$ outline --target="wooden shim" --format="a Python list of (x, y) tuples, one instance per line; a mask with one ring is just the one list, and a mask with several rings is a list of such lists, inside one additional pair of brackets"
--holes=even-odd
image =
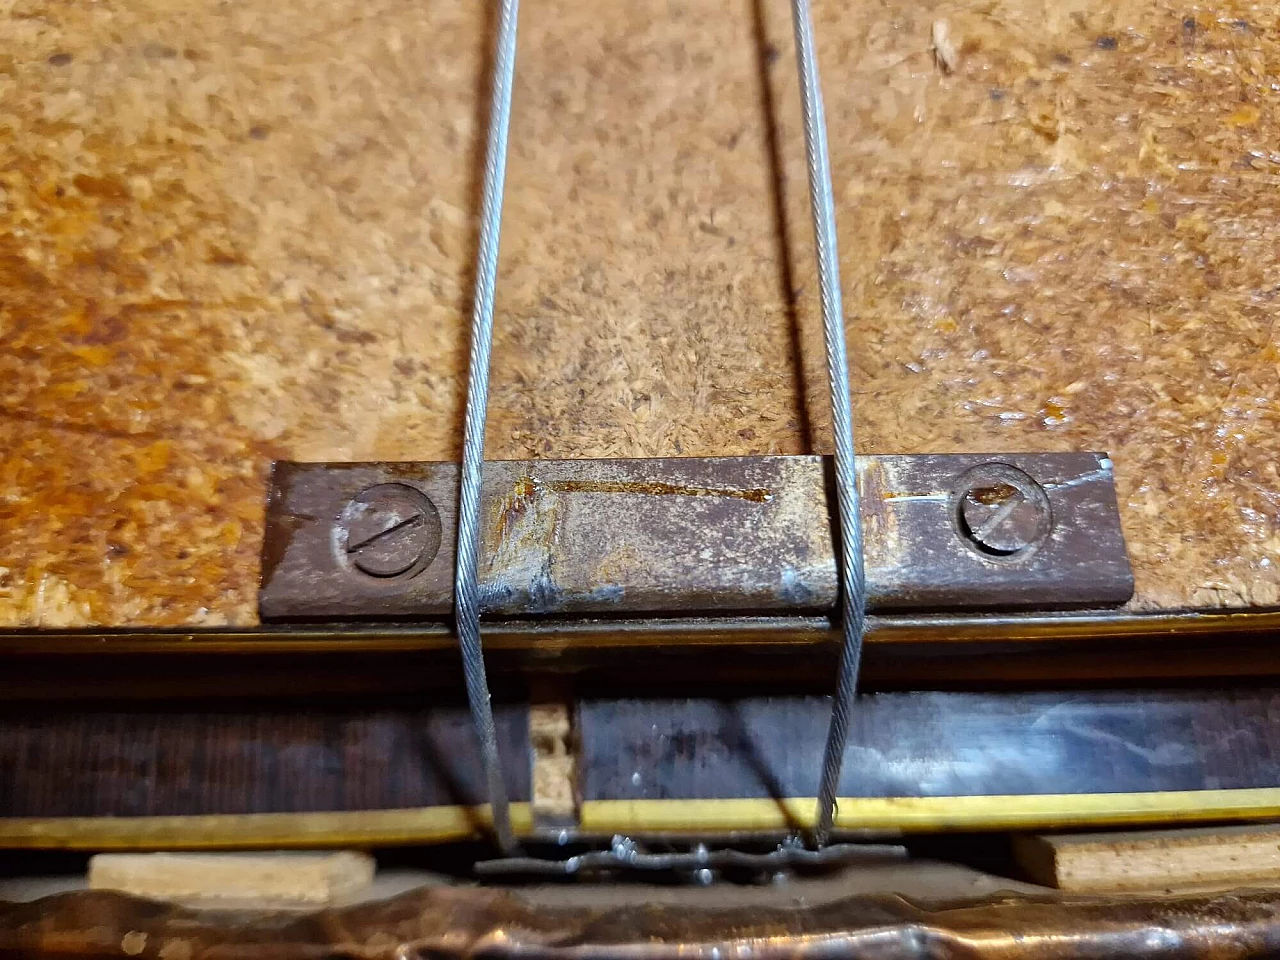
[(195, 853), (98, 854), (89, 861), (88, 882), (91, 889), (119, 891), (149, 898), (173, 901), (213, 900), (243, 902), (275, 902), (313, 905), (331, 903), (358, 892), (372, 884), (376, 867), (373, 857), (361, 852), (343, 851), (330, 853), (268, 852), (253, 854)]
[(534, 702), (529, 709), (529, 730), (531, 753), (531, 799), (534, 815), (540, 825), (550, 826), (556, 824), (571, 825), (576, 823), (579, 804), (577, 785), (577, 758), (573, 740), (572, 706), (567, 697), (559, 702)]
[(1025, 836), (1015, 839), (1016, 860), (1038, 882), (1070, 892), (1096, 892), (1130, 890), (1184, 890), (1210, 887), (1268, 885), (1280, 881), (1280, 824), (1195, 829)]

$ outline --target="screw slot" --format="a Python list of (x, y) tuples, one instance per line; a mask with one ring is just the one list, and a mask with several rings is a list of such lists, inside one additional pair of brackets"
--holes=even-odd
[(959, 479), (953, 498), (954, 514), (959, 532), (968, 546), (985, 557), (998, 560), (1020, 560), (1034, 552), (1052, 530), (1053, 518), (1048, 497), (1042, 486), (1022, 470), (1005, 463), (993, 462), (975, 466)]
[(368, 576), (380, 579), (406, 578), (415, 575), (428, 566), (438, 553), (441, 541), (441, 525), (439, 513), (429, 498), (417, 489), (401, 483), (385, 483), (367, 488), (349, 502), (335, 524), (334, 548), (340, 563)]

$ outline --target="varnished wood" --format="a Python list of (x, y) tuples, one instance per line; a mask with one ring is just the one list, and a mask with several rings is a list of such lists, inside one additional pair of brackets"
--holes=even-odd
[[(470, 835), (484, 824), (483, 779), (464, 706), (442, 702), (429, 708), (381, 699), (370, 701), (277, 703), (14, 707), (0, 714), (0, 845), (102, 847), (387, 843), (449, 839)], [(840, 827), (881, 830), (1025, 828), (1182, 820), (1254, 819), (1280, 815), (1280, 747), (1274, 717), (1280, 709), (1280, 689), (1253, 690), (1133, 690), (1026, 693), (887, 693), (865, 696), (855, 717), (841, 785)], [(571, 740), (575, 745), (581, 828), (588, 833), (752, 830), (783, 831), (809, 823), (827, 699), (789, 695), (720, 701), (642, 698), (579, 699)], [(529, 832), (529, 739), (523, 709), (499, 708), (509, 793), (518, 804), (521, 829)]]
[[(891, 693), (866, 696), (851, 716), (850, 738), (839, 785), (841, 797), (951, 796), (1170, 791), (1280, 787), (1280, 736), (1270, 728), (1280, 709), (1280, 691), (1083, 691), (1062, 693)], [(826, 697), (764, 697), (741, 701), (640, 699), (582, 701), (577, 736), (583, 741), (583, 800), (640, 800), (669, 797), (716, 798), (773, 798), (811, 795), (830, 707)]]
[[(256, 704), (253, 709), (217, 706), (207, 709), (153, 707), (80, 709), (64, 705), (7, 712), (0, 735), (0, 817), (54, 817), (237, 814), (475, 805), (486, 799), (469, 713), (460, 703), (429, 709), (382, 709), (367, 701), (363, 704)], [(509, 794), (515, 802), (529, 799), (525, 707), (500, 708), (496, 713)]]

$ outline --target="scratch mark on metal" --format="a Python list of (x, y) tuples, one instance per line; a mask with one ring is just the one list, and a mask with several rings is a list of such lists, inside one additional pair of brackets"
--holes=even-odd
[(642, 495), (666, 495), (696, 497), (714, 497), (738, 499), (756, 503), (765, 503), (773, 500), (773, 492), (763, 488), (727, 488), (703, 487), (657, 481), (580, 480), (537, 481), (530, 478), (522, 478), (537, 487), (554, 492), (585, 493), (608, 493)]
[(1047, 490), (1055, 490), (1069, 488), (1095, 482), (1106, 482), (1110, 480), (1111, 474), (1110, 466), (1106, 466), (1097, 470), (1074, 477), (1068, 480), (1052, 483), (1046, 483), (1042, 486)]
[(891, 492), (884, 495), (883, 501), (887, 503), (918, 502), (944, 502), (950, 499), (950, 494), (946, 493), (912, 494), (896, 494)]

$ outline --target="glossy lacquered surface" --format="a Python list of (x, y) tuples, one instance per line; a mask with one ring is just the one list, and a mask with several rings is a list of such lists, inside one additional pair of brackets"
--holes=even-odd
[[(0, 715), (0, 840), (17, 845), (195, 846), (436, 840), (469, 835), (484, 822), (482, 779), (474, 738), (463, 705), (442, 701), (428, 707), (381, 698), (318, 702), (13, 706)], [(885, 693), (863, 696), (856, 709), (840, 787), (842, 829), (932, 829), (957, 824), (968, 828), (1263, 817), (1280, 812), (1280, 691), (1187, 689), (984, 693)], [(681, 698), (579, 699), (567, 743), (575, 758), (578, 819), (586, 833), (735, 829), (777, 831), (807, 823), (829, 702), (821, 696), (755, 696), (721, 701)], [(509, 790), (518, 807), (518, 827), (528, 831), (533, 744), (524, 709), (500, 706), (498, 716)]]

